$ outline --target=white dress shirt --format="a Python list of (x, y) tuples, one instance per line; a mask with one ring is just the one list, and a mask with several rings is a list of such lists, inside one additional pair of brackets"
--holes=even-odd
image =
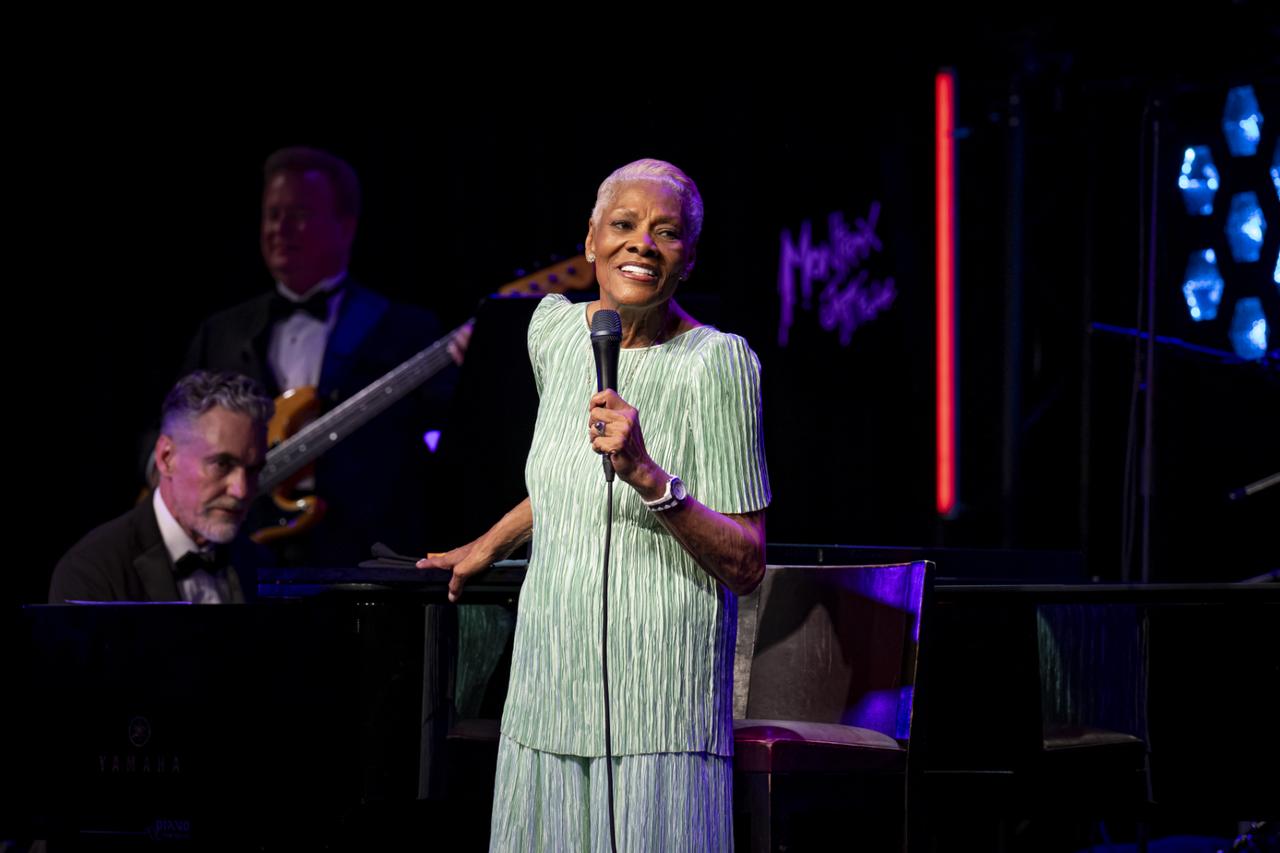
[[(302, 310), (274, 324), (268, 344), (268, 362), (281, 391), (307, 386), (318, 386), (327, 340), (336, 322), (343, 294), (340, 290), (328, 299), (328, 318), (323, 322)], [(322, 280), (304, 294), (299, 295), (277, 282), (277, 290), (280, 295), (293, 302), (305, 302), (314, 294), (335, 290), (346, 276), (345, 270), (339, 275)]]
[[(200, 604), (230, 603), (231, 599), (230, 584), (225, 570), (212, 574), (204, 569), (198, 569), (184, 578), (176, 579), (179, 593), (184, 601)], [(176, 567), (177, 561), (189, 552), (203, 551), (184, 530), (171, 513), (160, 494), (160, 490), (156, 489), (153, 494), (153, 506), (161, 535), (172, 562)]]

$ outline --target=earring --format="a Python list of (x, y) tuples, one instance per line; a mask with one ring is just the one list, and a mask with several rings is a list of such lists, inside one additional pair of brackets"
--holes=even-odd
[(594, 253), (588, 253), (586, 256), (586, 260), (590, 263), (594, 263), (596, 261), (596, 257)]

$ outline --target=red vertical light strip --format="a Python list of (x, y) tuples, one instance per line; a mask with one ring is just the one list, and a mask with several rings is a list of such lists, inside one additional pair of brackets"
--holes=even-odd
[(951, 515), (956, 503), (956, 380), (955, 325), (955, 220), (954, 74), (948, 70), (937, 74), (935, 80), (935, 149), (936, 183), (935, 197), (936, 261), (936, 506), (939, 515)]

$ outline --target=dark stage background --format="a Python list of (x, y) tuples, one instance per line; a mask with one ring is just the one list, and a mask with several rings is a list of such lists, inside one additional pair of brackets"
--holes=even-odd
[[(1190, 328), (1175, 280), (1188, 250), (1175, 186), (1177, 141), (1203, 124), (1226, 162), (1217, 125), (1228, 87), (1252, 82), (1266, 118), (1253, 172), (1224, 170), (1224, 180), (1254, 180), (1269, 225), (1256, 277), (1276, 345), (1280, 315), (1270, 273), (1280, 242), (1280, 206), (1265, 174), (1280, 130), (1275, 19), (1260, 3), (1236, 3), (1196, 20), (1195, 44), (1179, 22), (1099, 33), (1092, 23), (971, 21), (871, 38), (825, 62), (744, 55), (712, 72), (530, 72), (475, 66), (415, 87), (413, 75), (334, 82), (294, 95), (205, 82), (176, 96), (162, 80), (90, 79), (74, 93), (22, 102), (10, 162), (20, 225), (11, 246), (7, 348), (21, 498), (14, 510), (9, 597), (41, 600), (55, 559), (87, 529), (123, 511), (137, 495), (137, 446), (201, 317), (270, 287), (256, 248), (261, 160), (282, 144), (313, 144), (345, 156), (361, 174), (366, 198), (352, 274), (392, 296), (431, 307), (454, 326), (498, 285), (580, 247), (597, 183), (615, 166), (645, 155), (673, 160), (698, 181), (708, 208), (689, 305), (719, 326), (747, 336), (764, 364), (767, 450), (775, 499), (768, 516), (770, 541), (1084, 550), (1090, 574), (1120, 578), (1123, 477), (1133, 366), (1133, 341), (1088, 333), (1090, 322), (1135, 326), (1145, 212), (1142, 191), (1153, 107), (1164, 122), (1159, 230), (1159, 332), (1228, 350), (1224, 325)], [(1241, 504), (1226, 502), (1226, 491), (1280, 470), (1276, 373), (1253, 365), (1222, 365), (1162, 353), (1156, 426), (1153, 578), (1238, 580), (1276, 566), (1277, 488)], [(951, 520), (933, 512), (933, 74), (947, 64), (958, 76), (961, 505)], [(780, 257), (788, 243), (797, 259), (808, 226), (811, 254), (825, 245), (854, 266), (815, 275), (806, 308), (796, 259), (794, 311), (784, 347)], [(456, 540), (453, 527), (422, 543), (424, 551)]]

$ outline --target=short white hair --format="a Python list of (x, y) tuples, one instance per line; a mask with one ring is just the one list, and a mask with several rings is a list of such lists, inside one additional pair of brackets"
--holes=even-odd
[(681, 201), (682, 213), (686, 230), (685, 242), (692, 246), (696, 244), (702, 228), (704, 212), (703, 202), (697, 186), (681, 169), (666, 161), (647, 158), (632, 162), (617, 169), (602, 182), (597, 192), (596, 202), (591, 215), (591, 222), (597, 225), (620, 185), (637, 181), (650, 181), (658, 183), (672, 190)]

